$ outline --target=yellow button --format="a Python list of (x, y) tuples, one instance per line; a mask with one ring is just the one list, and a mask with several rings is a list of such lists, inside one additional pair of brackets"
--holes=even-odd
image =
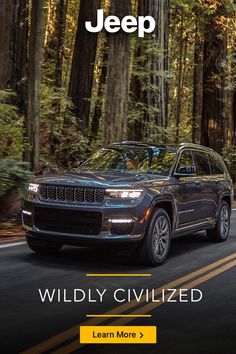
[(157, 341), (157, 326), (80, 326), (80, 343), (85, 344), (155, 344)]

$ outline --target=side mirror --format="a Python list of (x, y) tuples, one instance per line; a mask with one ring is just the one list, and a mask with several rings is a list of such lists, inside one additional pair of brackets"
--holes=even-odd
[(196, 174), (196, 170), (195, 166), (180, 166), (178, 169), (178, 171), (174, 173), (174, 176), (177, 178), (182, 177), (195, 176)]

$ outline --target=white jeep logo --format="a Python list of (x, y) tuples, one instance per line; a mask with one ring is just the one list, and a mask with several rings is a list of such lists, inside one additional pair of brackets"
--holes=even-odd
[(138, 30), (138, 37), (144, 37), (145, 33), (151, 33), (155, 30), (156, 24), (155, 19), (151, 16), (140, 16), (137, 18), (133, 16), (126, 16), (121, 20), (116, 16), (108, 16), (104, 21), (104, 13), (102, 9), (97, 10), (97, 25), (93, 27), (91, 21), (86, 21), (85, 24), (86, 29), (90, 32), (95, 33), (102, 31), (103, 26), (107, 32), (111, 33), (115, 33), (121, 30), (127, 33), (132, 33)]

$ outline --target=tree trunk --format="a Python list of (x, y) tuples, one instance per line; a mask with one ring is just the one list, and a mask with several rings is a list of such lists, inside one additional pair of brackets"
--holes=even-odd
[[(168, 69), (168, 48), (169, 26), (169, 0), (139, 0), (138, 7), (138, 16), (145, 16), (151, 15), (156, 19), (157, 25), (152, 37), (150, 36), (143, 39), (138, 39), (137, 47), (134, 60), (139, 71), (145, 72), (148, 76), (144, 77), (138, 74), (132, 75), (131, 80), (132, 103), (139, 113), (139, 118), (129, 124), (129, 135), (136, 140), (141, 140), (147, 138), (150, 134), (150, 128), (147, 126), (151, 123), (162, 128), (166, 128), (168, 123), (168, 113), (167, 109), (168, 99), (168, 88), (166, 76)], [(143, 106), (143, 111), (140, 117), (140, 107)]]
[(65, 36), (66, 26), (66, 17), (68, 5), (68, 0), (60, 0), (57, 4), (56, 13), (55, 34), (57, 43), (56, 44), (56, 48), (55, 69), (55, 86), (60, 88), (62, 85), (62, 71), (63, 67), (64, 49)]
[(175, 141), (177, 144), (179, 143), (180, 127), (182, 108), (183, 89), (184, 81), (184, 74), (183, 76), (184, 70), (184, 34), (183, 13), (183, 9), (181, 9), (181, 17), (180, 30), (179, 53), (178, 74), (178, 86), (177, 95), (176, 116), (176, 134)]
[(97, 99), (95, 103), (95, 107), (94, 112), (92, 119), (90, 137), (90, 142), (96, 139), (98, 134), (100, 123), (101, 122), (102, 110), (104, 92), (106, 81), (107, 72), (107, 68), (106, 66), (108, 58), (107, 51), (107, 42), (105, 42), (103, 50), (103, 54), (100, 67), (100, 77), (98, 86)]
[(56, 2), (51, 0), (48, 5), (47, 22), (45, 37), (44, 54), (44, 62), (49, 65), (53, 67), (53, 70), (49, 70), (49, 73), (47, 73), (47, 78), (50, 78), (50, 81), (54, 81), (54, 86), (61, 89), (62, 83), (62, 75), (64, 52), (64, 48), (66, 25), (66, 17), (68, 5), (68, 0), (59, 0)]
[(94, 71), (94, 64), (96, 56), (97, 42), (98, 34), (88, 32), (85, 27), (85, 22), (90, 20), (94, 24), (96, 23), (97, 15), (97, 11), (101, 5), (101, 0), (80, 0), (80, 8), (78, 22), (72, 65), (69, 88), (69, 94), (75, 107), (74, 112), (80, 122), (79, 125), (84, 132), (88, 128), (89, 124), (90, 105), (92, 92)]
[(196, 15), (195, 40), (194, 57), (194, 62), (193, 85), (193, 99), (192, 122), (192, 143), (200, 143), (201, 139), (201, 126), (202, 104), (202, 96), (203, 74), (203, 40), (201, 35), (200, 26), (200, 21), (198, 17), (199, 13), (197, 10)]
[(28, 139), (28, 146), (25, 152), (25, 160), (30, 162), (32, 169), (38, 169), (39, 163), (39, 131), (40, 109), (40, 88), (41, 58), (42, 40), (44, 11), (43, 9), (44, 5), (44, 1), (32, 0), (31, 17), (30, 37), (29, 42), (29, 55), (28, 78), (28, 91), (26, 125), (26, 135)]
[(14, 89), (17, 93), (17, 104), (23, 113), (25, 110), (25, 101), (26, 91), (25, 84), (27, 60), (28, 21), (28, 0), (16, 0), (12, 1), (2, 0), (0, 8), (0, 33), (5, 35), (0, 35), (0, 89)]
[[(129, 96), (129, 76), (130, 54), (130, 35), (120, 30), (119, 32), (108, 35), (108, 42), (109, 48), (107, 70), (107, 80), (105, 100), (105, 110), (104, 123), (105, 127), (104, 132), (104, 144), (106, 145), (116, 141), (120, 141), (126, 137), (127, 133), (128, 100)], [(131, 14), (131, 1), (123, 0), (113, 0), (111, 4), (111, 15), (115, 15), (121, 19), (125, 16)]]
[(223, 61), (225, 61), (227, 49), (227, 38), (222, 19), (226, 12), (225, 4), (223, 2), (217, 4), (217, 8), (213, 14), (207, 16), (205, 28), (204, 56), (203, 59), (203, 99), (202, 122), (202, 136), (201, 143), (204, 145), (209, 146), (220, 153), (225, 144), (226, 138), (226, 130), (225, 128), (226, 112), (224, 82), (225, 71), (224, 73)]

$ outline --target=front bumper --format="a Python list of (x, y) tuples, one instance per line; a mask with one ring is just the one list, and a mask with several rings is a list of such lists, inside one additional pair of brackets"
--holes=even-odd
[[(126, 202), (105, 200), (102, 205), (91, 205), (87, 204), (81, 205), (50, 202), (43, 202), (38, 199), (31, 201), (25, 200), (23, 204), (22, 217), (22, 223), (28, 237), (37, 238), (44, 240), (60, 242), (64, 244), (73, 245), (97, 246), (106, 244), (129, 243), (139, 242), (144, 236), (147, 226), (146, 213), (151, 204), (151, 196), (145, 195), (142, 200), (124, 201)], [(48, 215), (53, 214), (53, 219), (44, 223), (41, 218), (39, 223), (38, 214), (42, 210), (48, 221)], [(99, 214), (99, 227), (94, 228), (95, 216)], [(66, 214), (66, 221), (62, 220)], [(118, 222), (122, 219), (122, 223)], [(77, 224), (79, 229), (77, 232)]]

